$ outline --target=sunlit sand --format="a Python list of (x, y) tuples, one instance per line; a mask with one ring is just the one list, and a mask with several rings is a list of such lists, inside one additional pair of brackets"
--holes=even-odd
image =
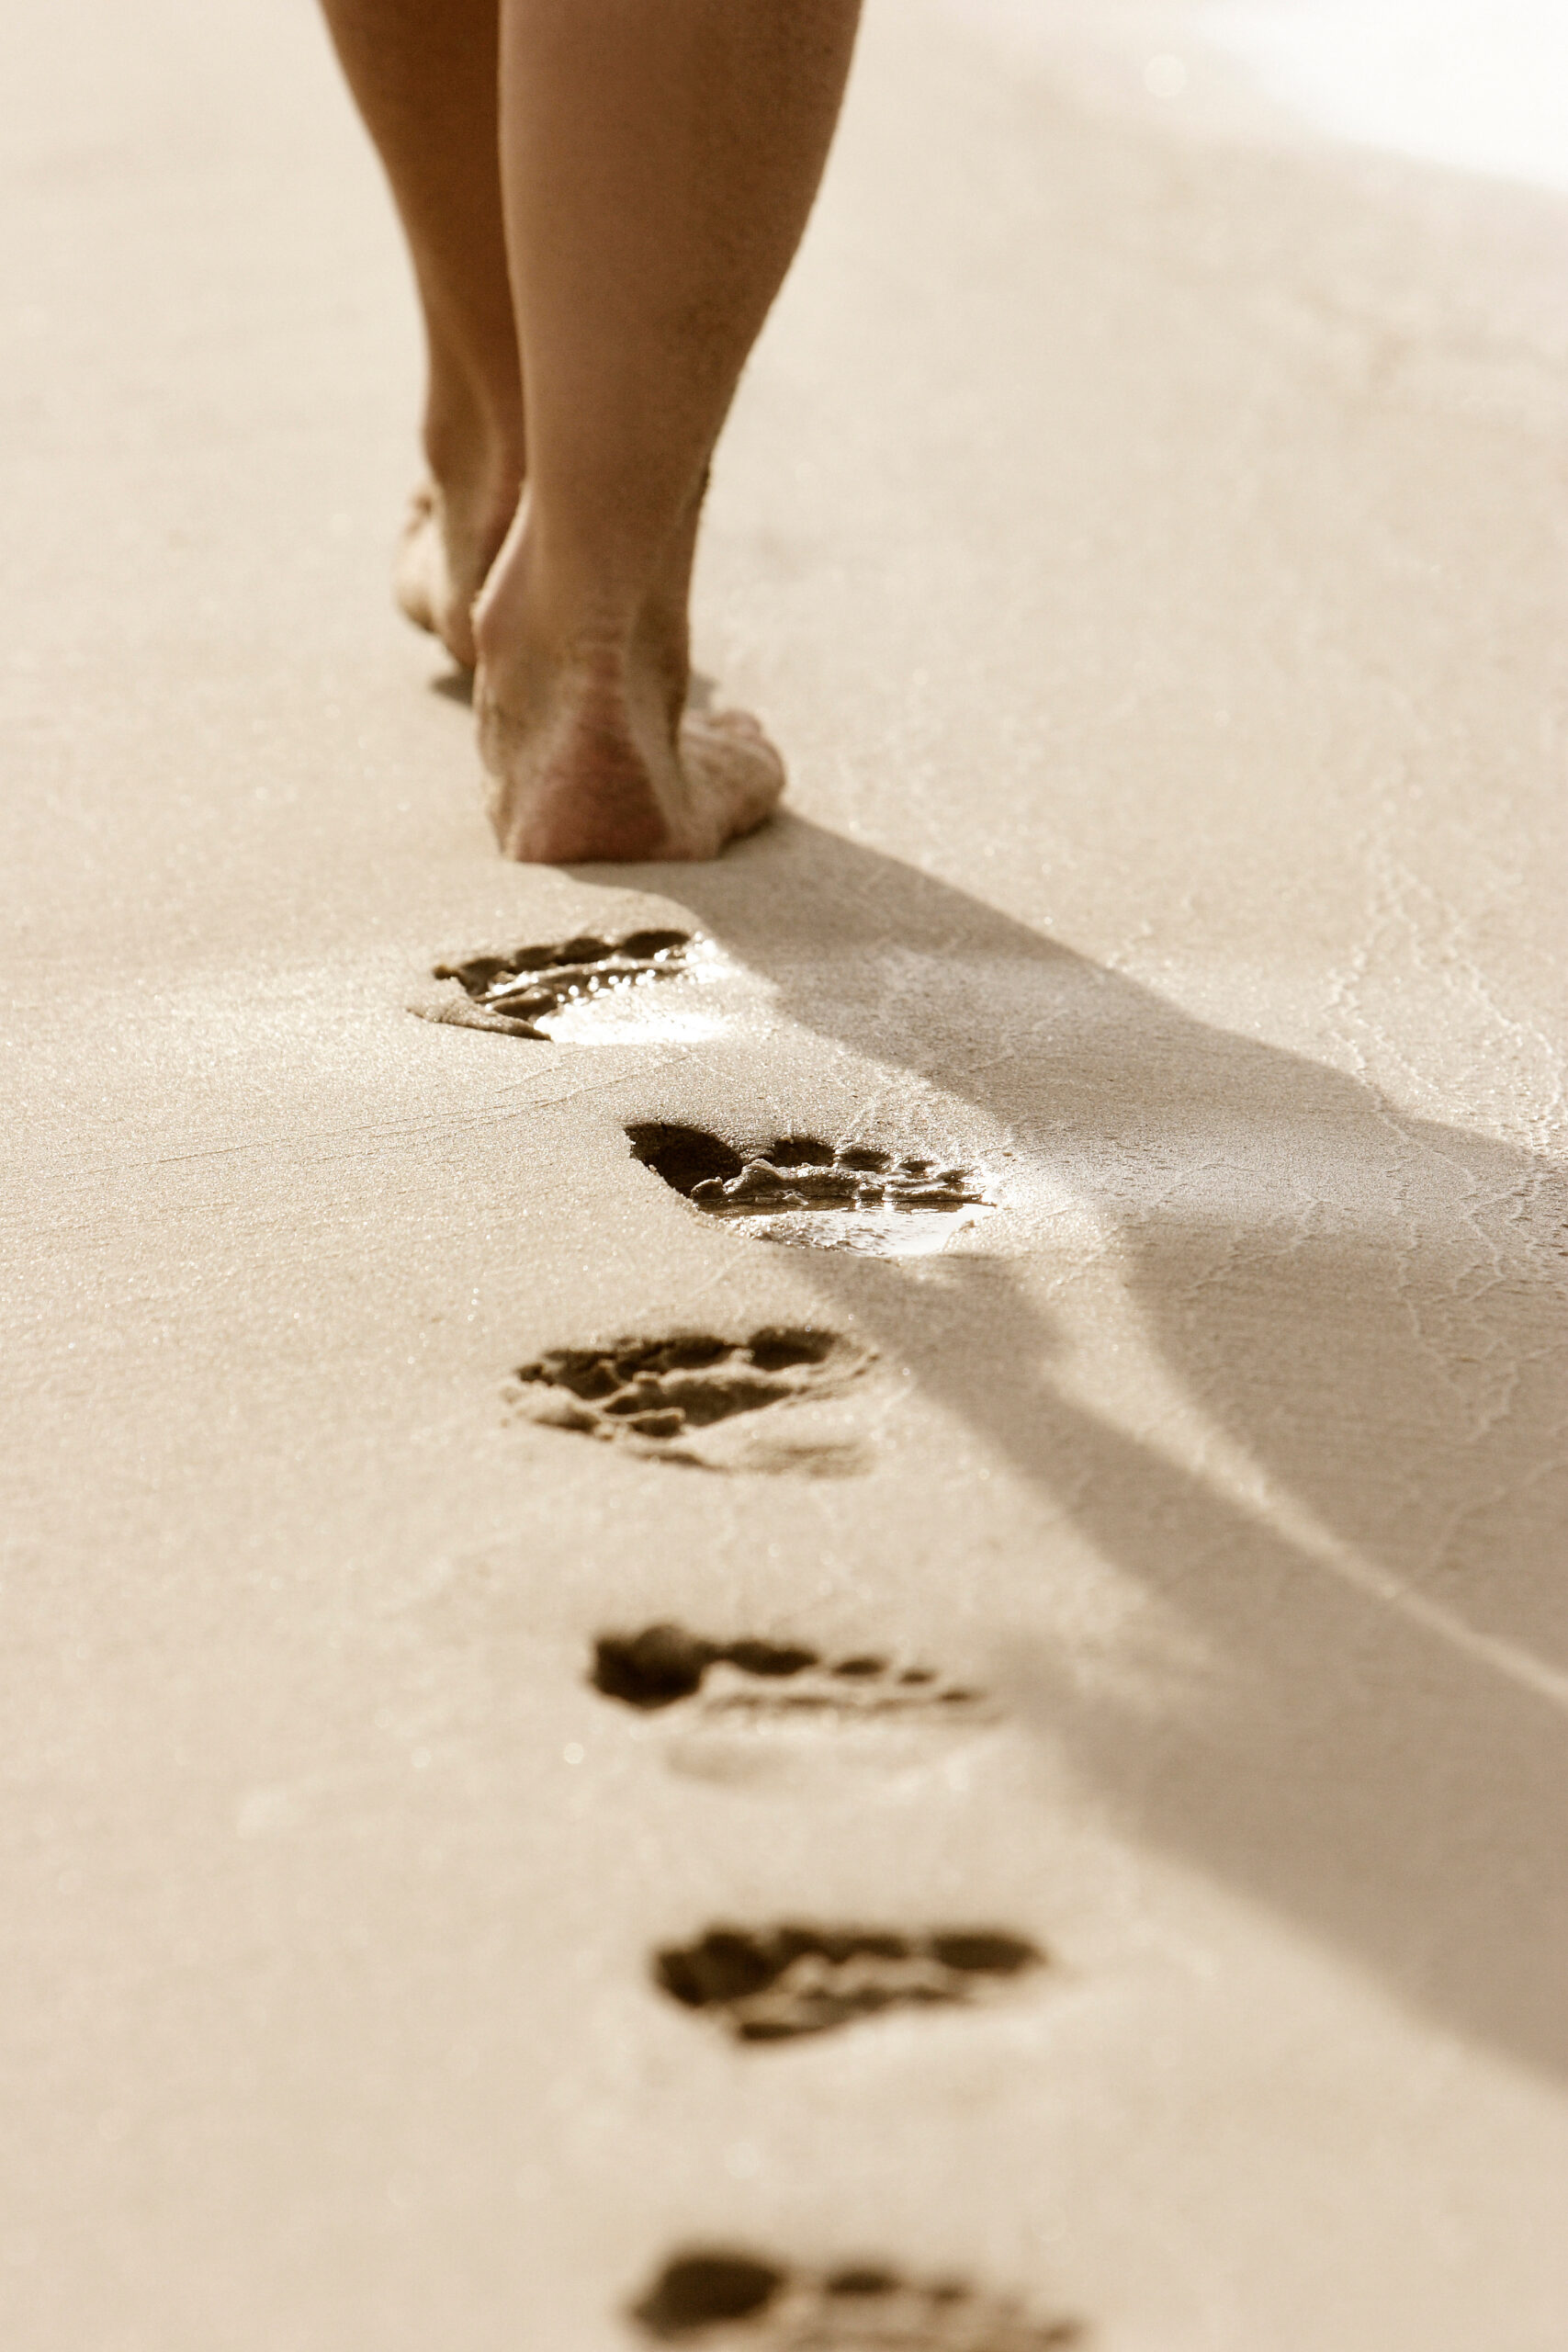
[(381, 187), (303, 0), (58, 12), (27, 0), (8, 115), (6, 1373), (6, 2178), (0, 2230), (6, 2352), (1559, 2352), (1568, 2299), (1562, 1555), (1561, 539), (1564, 210), (1509, 99), (1482, 155), (1345, 93), (1340, 12), (1055, 9), (911, 0), (873, 6), (825, 196), (720, 447), (697, 593), (697, 661), (785, 754), (786, 813), (713, 865), (531, 870), (500, 861), (448, 658), (391, 610), (388, 581), (412, 483), (419, 361), (409, 290)]

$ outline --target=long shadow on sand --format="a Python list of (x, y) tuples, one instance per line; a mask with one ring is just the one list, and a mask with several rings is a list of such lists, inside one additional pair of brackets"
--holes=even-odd
[[(795, 1022), (972, 1103), (1114, 1227), (1123, 1276), (1165, 1363), (1227, 1436), (1345, 1544), (1455, 1620), (1550, 1669), (1568, 1664), (1562, 1556), (1562, 1321), (1560, 1177), (1546, 1161), (1492, 1140), (1404, 1115), (1344, 1073), (1203, 1023), (937, 879), (799, 820), (788, 820), (714, 866), (671, 871), (671, 892), (740, 959), (773, 980)], [(1202, 1477), (1084, 1408), (1051, 1379), (1055, 1333), (1017, 1263), (940, 1263), (913, 1286), (898, 1267), (821, 1254), (810, 1272), (897, 1349), (944, 1406), (969, 1420), (1197, 1635), (1213, 1672), (1205, 1705), (1151, 1712), (1080, 1690), (1065, 1666), (1036, 1659), (1040, 1702), (1057, 1736), (1142, 1833), (1347, 1949), (1407, 1999), (1541, 2067), (1568, 2062), (1562, 1791), (1568, 1782), (1568, 1717), (1545, 1679), (1534, 1685), (1339, 1575)]]

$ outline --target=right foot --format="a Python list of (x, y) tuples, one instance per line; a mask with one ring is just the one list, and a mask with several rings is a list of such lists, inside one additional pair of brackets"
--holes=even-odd
[(784, 763), (751, 715), (735, 709), (682, 718), (674, 728), (645, 709), (621, 663), (592, 657), (571, 661), (526, 695), (497, 692), (481, 644), (475, 695), (480, 752), (491, 779), (490, 816), (502, 854), (522, 862), (554, 864), (711, 859), (731, 840), (754, 831), (773, 814), (784, 788)]
[(771, 817), (784, 788), (784, 763), (753, 718), (740, 711), (688, 714), (683, 564), (677, 596), (665, 595), (643, 622), (626, 631), (546, 625), (532, 579), (525, 532), (498, 564), (476, 616), (477, 669), (475, 696), (480, 753), (491, 778), (490, 814), (502, 854), (519, 861), (552, 864), (708, 859)]

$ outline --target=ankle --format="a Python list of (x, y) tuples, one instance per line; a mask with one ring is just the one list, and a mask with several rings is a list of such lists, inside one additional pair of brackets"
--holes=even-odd
[(580, 545), (550, 537), (537, 514), (525, 505), (474, 608), (475, 635), (480, 656), (506, 698), (505, 678), (525, 669), (538, 681), (572, 679), (654, 716), (671, 735), (683, 707), (690, 676), (684, 573), (677, 588), (662, 580), (632, 585), (615, 564), (587, 560)]
[(446, 372), (432, 372), (422, 436), (427, 466), (447, 512), (466, 528), (505, 533), (521, 495), (524, 478), (524, 455), (521, 432), (492, 413), (466, 383)]

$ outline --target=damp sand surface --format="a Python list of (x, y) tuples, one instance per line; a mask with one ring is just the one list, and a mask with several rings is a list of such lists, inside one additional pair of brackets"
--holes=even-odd
[[(1070, 2340), (1116, 2352), (1557, 2352), (1564, 2278), (1561, 1202), (1561, 203), (1502, 182), (1109, 101), (978, 8), (874, 8), (824, 200), (720, 450), (696, 612), (700, 666), (786, 747), (791, 814), (714, 867), (554, 873), (501, 866), (488, 841), (461, 684), (389, 607), (388, 562), (412, 477), (420, 351), (386, 198), (308, 9), (27, 6), (28, 74), (8, 107), (6, 847), (5, 1711), (6, 2133), (0, 2241), (7, 2352), (297, 2352), (903, 2346), (991, 2352)], [(705, 1211), (633, 1149), (659, 1124), (821, 1192), (924, 1165), (980, 1201)], [(720, 1933), (766, 1962), (813, 1936), (742, 2012), (672, 1998), (657, 1971)], [(924, 1256), (816, 1245), (856, 1216), (941, 1234)], [(931, 1941), (969, 1934), (1043, 1957), (994, 1984)], [(479, 1004), (449, 969), (490, 955), (493, 1022), (413, 1018), (409, 1003)]]

